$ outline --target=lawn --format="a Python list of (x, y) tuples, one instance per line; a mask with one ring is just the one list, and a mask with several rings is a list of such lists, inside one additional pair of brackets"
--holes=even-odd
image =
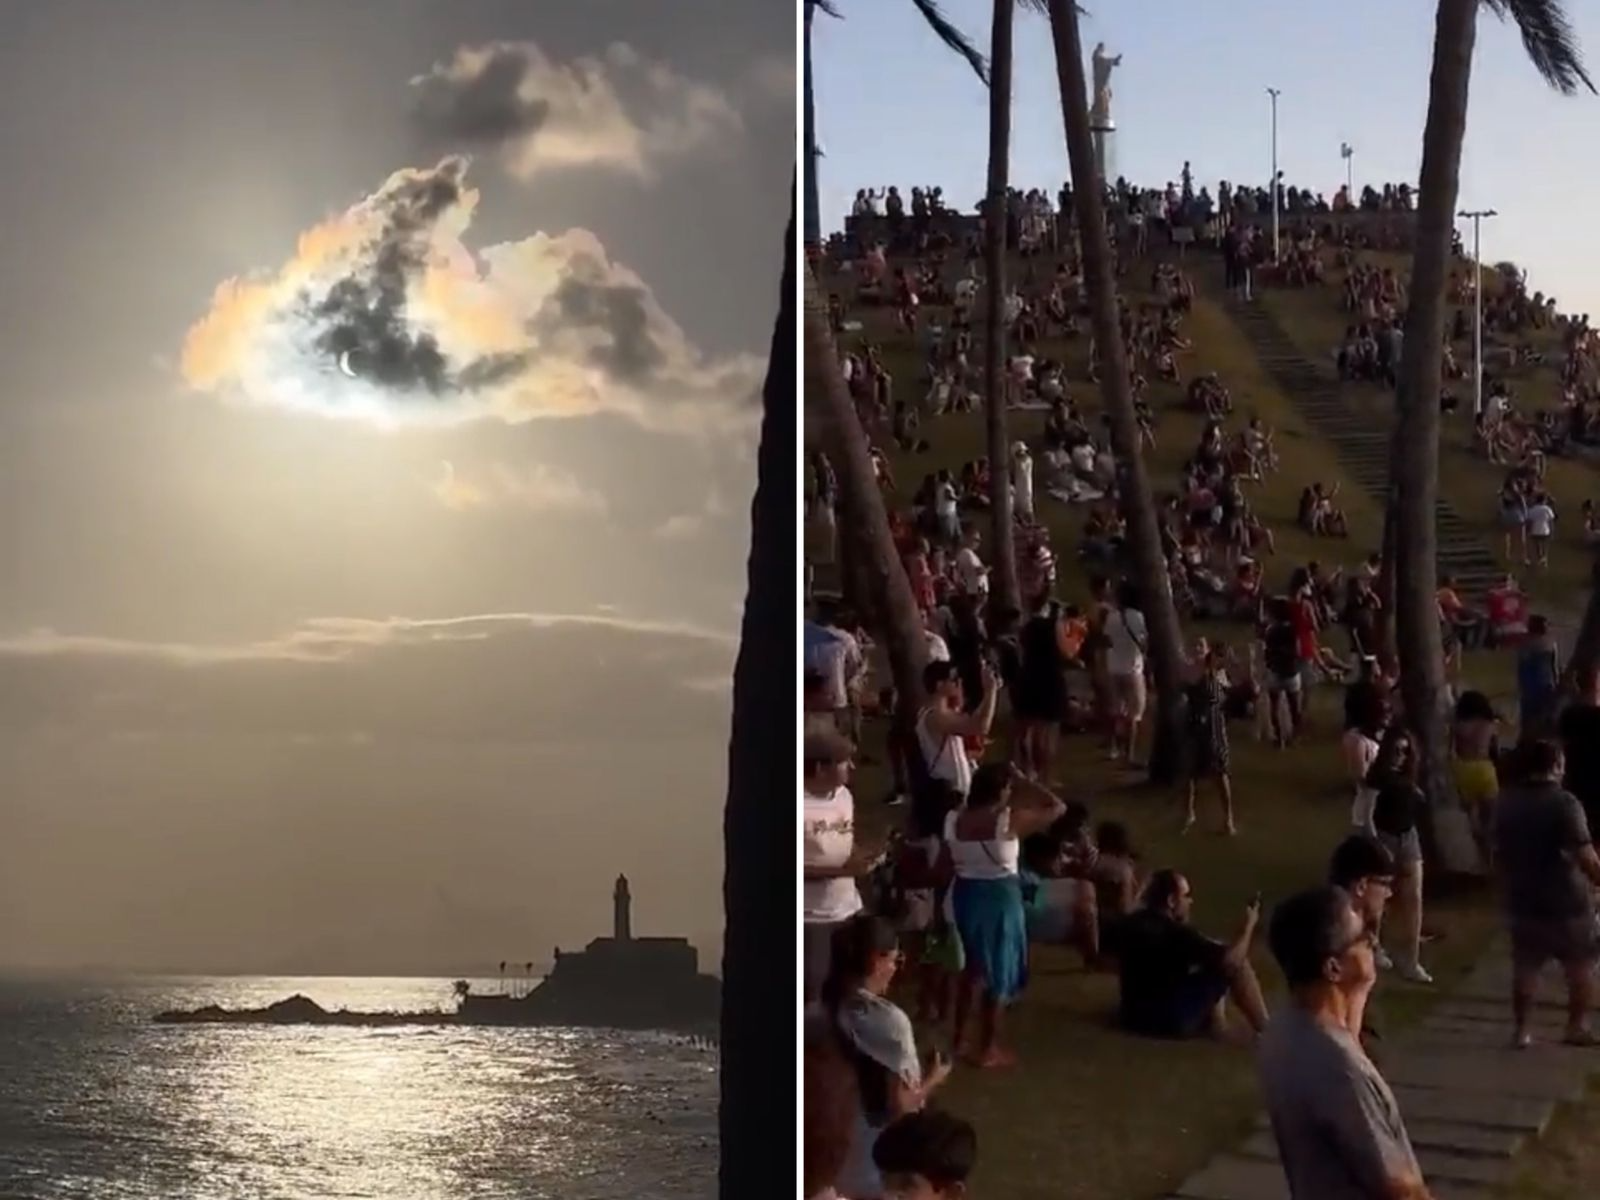
[[(1116, 981), (1084, 972), (1068, 951), (1039, 951), (1029, 991), (1015, 1011), (1010, 1029), (1022, 1063), (1000, 1074), (959, 1068), (940, 1101), (975, 1122), (981, 1144), (974, 1195), (1019, 1200), (1132, 1200), (1163, 1195), (1216, 1152), (1246, 1135), (1258, 1105), (1252, 1060), (1245, 1050), (1214, 1043), (1167, 1044), (1127, 1037), (1110, 1026)], [(1228, 840), (1202, 832), (1179, 837), (1177, 796), (1150, 789), (1106, 761), (1085, 738), (1064, 740), (1061, 775), (1098, 820), (1116, 818), (1130, 826), (1146, 867), (1177, 866), (1193, 880), (1198, 927), (1231, 938), (1248, 899), (1259, 891), (1271, 902), (1324, 877), (1329, 851), (1348, 830), (1348, 798), (1337, 754), (1339, 691), (1325, 687), (1314, 692), (1312, 733), (1298, 748), (1281, 753), (1257, 742), (1244, 726), (1231, 731), (1239, 836)], [(1379, 542), (1381, 517), (1373, 501), (1351, 485), (1340, 493), (1353, 529), (1349, 542), (1310, 539), (1293, 524), (1299, 490), (1307, 481), (1339, 479), (1336, 455), (1314, 437), (1219, 306), (1199, 298), (1183, 332), (1197, 348), (1181, 358), (1184, 377), (1215, 369), (1235, 397), (1234, 429), (1252, 411), (1276, 428), (1282, 470), (1248, 494), (1276, 535), (1279, 554), (1269, 565), (1269, 582), (1281, 587), (1291, 568), (1312, 558), (1352, 567)], [(1376, 1009), (1382, 1028), (1393, 1031), (1418, 1018), (1436, 995), (1469, 967), (1491, 931), (1492, 919), (1483, 900), (1457, 898), (1432, 905), (1428, 923), (1445, 935), (1426, 954), (1438, 987), (1418, 990), (1390, 979), (1381, 986)], [(907, 497), (925, 473), (983, 455), (982, 419), (976, 414), (937, 418), (924, 424), (930, 452), (893, 458), (898, 486)], [(1198, 439), (1202, 421), (1173, 407), (1180, 390), (1152, 385), (1159, 446), (1149, 459), (1158, 491), (1169, 488)], [(895, 334), (886, 314), (868, 312), (863, 335), (845, 335), (846, 349), (864, 335), (878, 342), (902, 396), (920, 396), (922, 371), (915, 349)], [(1064, 597), (1082, 596), (1086, 581), (1073, 556), (1082, 517), (1039, 492), (1038, 509), (1052, 531)], [(1086, 382), (1082, 347), (1052, 341), (1035, 351), (1068, 362), (1072, 393), (1088, 416), (1099, 409), (1098, 388)], [(872, 800), (888, 791), (880, 767), (868, 766), (857, 788), (860, 826), (880, 829), (899, 816)], [(1504, 692), (1505, 670), (1500, 659), (1474, 655), (1466, 674), (1494, 692)], [(1035, 437), (1043, 426), (1042, 414), (1013, 414), (1012, 437)], [(1277, 991), (1276, 970), (1258, 944), (1255, 965), (1270, 990)], [(1208, 628), (1207, 632), (1241, 644), (1251, 635), (1243, 625)], [(1215, 823), (1202, 806), (1201, 828)], [(948, 1035), (926, 1029), (930, 1041)]]
[[(1463, 409), (1444, 418), (1440, 460), (1440, 493), (1549, 612), (1573, 616), (1580, 614), (1589, 589), (1592, 554), (1582, 543), (1581, 502), (1588, 498), (1600, 498), (1600, 475), (1593, 464), (1576, 458), (1551, 458), (1545, 482), (1559, 515), (1549, 569), (1540, 572), (1504, 558), (1503, 539), (1497, 525), (1496, 500), (1505, 470), (1493, 466), (1472, 447), (1471, 376), (1452, 385), (1463, 402)], [(1330, 266), (1327, 286), (1302, 290), (1263, 290), (1260, 299), (1302, 353), (1332, 373), (1332, 353), (1350, 320), (1339, 304), (1344, 273)], [(1546, 364), (1507, 371), (1490, 365), (1489, 375), (1505, 377), (1517, 406), (1527, 412), (1559, 406), (1559, 337), (1551, 330), (1536, 333), (1533, 341), (1547, 356)], [(1343, 391), (1354, 411), (1386, 424), (1393, 413), (1392, 396), (1382, 387), (1352, 382)], [(1401, 255), (1365, 252), (1358, 258), (1392, 268), (1405, 279), (1409, 259)], [(1455, 346), (1457, 361), (1471, 373), (1471, 340)], [(1485, 294), (1492, 294), (1500, 279), (1490, 272)], [(1491, 339), (1486, 338), (1486, 356), (1490, 356)]]

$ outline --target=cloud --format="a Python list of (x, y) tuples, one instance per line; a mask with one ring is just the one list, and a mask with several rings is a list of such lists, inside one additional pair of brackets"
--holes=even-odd
[(190, 643), (145, 641), (88, 635), (65, 634), (46, 628), (0, 639), (0, 658), (79, 657), (106, 657), (159, 659), (181, 665), (196, 666), (245, 661), (278, 661), (308, 663), (342, 662), (361, 653), (396, 646), (486, 640), (506, 630), (603, 630), (628, 635), (669, 638), (731, 648), (735, 636), (693, 624), (628, 617), (614, 610), (580, 614), (547, 614), (524, 612), (476, 614), (439, 618), (313, 618), (274, 639), (236, 643)]
[(263, 641), (217, 644), (156, 642), (40, 631), (0, 641), (0, 730), (79, 731), (131, 740), (219, 735), (289, 739), (360, 732), (363, 743), (397, 737), (459, 742), (561, 742), (592, 739), (598, 730), (626, 728), (629, 739), (704, 737), (723, 727), (728, 692), (710, 687), (710, 679), (730, 680), (736, 643), (732, 634), (681, 623), (599, 614), (499, 613), (432, 619), (318, 618)]
[(713, 523), (727, 517), (730, 511), (720, 489), (713, 486), (700, 510), (672, 515), (654, 529), (653, 535), (661, 540), (676, 541), (690, 540), (699, 536)]
[(513, 506), (543, 512), (602, 515), (608, 511), (608, 501), (602, 493), (583, 484), (568, 472), (541, 463), (520, 471), (499, 463), (490, 468), (481, 482), (465, 477), (450, 461), (443, 461), (429, 488), (437, 500), (445, 507), (459, 513), (492, 507)]
[(685, 77), (663, 63), (647, 59), (625, 43), (614, 43), (603, 54), (556, 63), (532, 42), (499, 42), (457, 49), (453, 59), (412, 80), (415, 121), (429, 138), (498, 149), (508, 170), (524, 180), (546, 172), (584, 168), (603, 168), (645, 180), (653, 179), (660, 161), (723, 145), (743, 132), (743, 122), (728, 96), (715, 87)]
[(610, 258), (595, 234), (578, 228), (472, 250), (463, 243), (479, 194), (465, 184), (469, 161), (453, 156), (428, 169), (402, 169), (370, 196), (301, 235), (294, 256), (279, 271), (225, 281), (215, 292), (210, 309), (186, 334), (179, 368), (189, 387), (218, 397), (391, 426), (496, 419), (506, 422), (615, 413), (651, 429), (689, 434), (753, 427), (763, 363), (754, 355), (711, 357), (696, 348), (638, 275)]
[(762, 56), (753, 62), (747, 72), (747, 77), (753, 90), (758, 96), (781, 102), (793, 102), (795, 98), (797, 79), (794, 60), (777, 56)]

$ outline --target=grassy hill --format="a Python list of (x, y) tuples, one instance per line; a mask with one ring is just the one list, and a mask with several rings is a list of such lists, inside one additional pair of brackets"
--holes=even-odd
[[(1033, 984), (1013, 1015), (1011, 1034), (1022, 1064), (999, 1074), (959, 1068), (941, 1102), (974, 1121), (980, 1137), (980, 1166), (974, 1194), (1020, 1200), (1125, 1200), (1162, 1195), (1211, 1154), (1247, 1133), (1258, 1101), (1252, 1063), (1246, 1051), (1213, 1043), (1165, 1044), (1130, 1038), (1109, 1027), (1116, 981), (1081, 971), (1073, 954), (1044, 949), (1036, 955)], [(1347, 832), (1349, 798), (1336, 751), (1340, 692), (1321, 687), (1313, 692), (1313, 732), (1299, 748), (1283, 753), (1257, 742), (1245, 726), (1231, 729), (1239, 837), (1225, 840), (1200, 831), (1179, 837), (1179, 798), (1140, 784), (1108, 762), (1086, 738), (1064, 739), (1062, 775), (1098, 819), (1119, 819), (1131, 828), (1147, 868), (1177, 865), (1194, 881), (1197, 925), (1208, 933), (1230, 937), (1249, 897), (1260, 890), (1268, 902), (1323, 878), (1331, 847)], [(1281, 470), (1246, 493), (1277, 538), (1278, 555), (1267, 563), (1269, 585), (1281, 588), (1291, 569), (1311, 559), (1353, 567), (1381, 541), (1381, 512), (1373, 499), (1347, 480), (1340, 494), (1353, 533), (1348, 541), (1310, 538), (1293, 522), (1299, 491), (1308, 481), (1340, 481), (1339, 459), (1270, 377), (1223, 305), (1201, 293), (1182, 330), (1195, 349), (1179, 356), (1183, 379), (1214, 370), (1234, 396), (1233, 431), (1253, 412), (1276, 428)], [(1483, 902), (1460, 899), (1433, 905), (1428, 922), (1446, 935), (1425, 956), (1439, 989), (1418, 989), (1390, 980), (1379, 989), (1380, 1019), (1396, 1028), (1420, 1016), (1435, 994), (1469, 966), (1494, 923)], [(943, 466), (953, 470), (984, 453), (981, 414), (928, 418), (921, 427), (931, 446), (925, 454), (891, 454), (904, 505), (923, 475)], [(1151, 381), (1150, 401), (1157, 415), (1157, 449), (1148, 456), (1157, 492), (1174, 488), (1179, 467), (1194, 451), (1203, 422), (1180, 408), (1181, 389)], [(901, 398), (920, 400), (924, 390), (921, 355), (885, 310), (853, 309), (864, 328), (841, 338), (844, 351), (870, 341), (878, 346)], [(1039, 489), (1036, 508), (1051, 530), (1065, 597), (1083, 595), (1087, 581), (1074, 556), (1083, 513), (1045, 497)], [(1087, 340), (1049, 340), (1032, 350), (1068, 365), (1069, 392), (1090, 420), (1100, 412), (1098, 386), (1087, 381)], [(888, 787), (879, 769), (868, 767), (858, 789), (861, 825), (871, 828), (899, 817), (874, 802)], [(1466, 674), (1479, 686), (1504, 694), (1509, 680), (1499, 656), (1470, 655)], [(1317, 297), (1305, 295), (1307, 319), (1285, 318), (1319, 357), (1327, 354), (1326, 325), (1313, 325)], [(1011, 438), (1038, 438), (1044, 414), (1012, 414)], [(1253, 635), (1243, 624), (1211, 624), (1205, 633), (1240, 646)], [(1136, 301), (1149, 281), (1150, 263), (1132, 265), (1123, 284)], [(1262, 946), (1254, 958), (1262, 980), (1275, 989), (1277, 975)], [(852, 277), (834, 271), (822, 280), (827, 290), (849, 293)], [(1320, 298), (1337, 321), (1337, 290)], [(948, 315), (935, 309), (923, 317), (943, 322)], [(965, 270), (956, 253), (948, 270)], [(1202, 795), (1201, 827), (1210, 823)], [(1343, 634), (1330, 638), (1342, 653)]]

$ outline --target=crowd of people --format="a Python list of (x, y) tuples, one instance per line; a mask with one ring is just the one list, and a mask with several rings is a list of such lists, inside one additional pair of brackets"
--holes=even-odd
[[(1145, 449), (1164, 434), (1148, 380), (1164, 381), (1204, 422), (1199, 442), (1159, 504), (1173, 594), (1184, 617), (1238, 622), (1237, 645), (1196, 638), (1185, 648), (1180, 830), (1205, 822), (1223, 836), (1236, 833), (1230, 742), (1241, 729), (1284, 749), (1313, 732), (1312, 689), (1345, 688), (1339, 755), (1351, 785), (1350, 835), (1331, 850), (1327, 878), (1276, 905), (1266, 936), (1290, 1000), (1270, 1012), (1250, 957), (1263, 913), (1259, 897), (1221, 937), (1195, 929), (1193, 881), (1176, 865), (1147, 865), (1124, 824), (1062, 790), (1060, 738), (1088, 739), (1109, 758), (1137, 767), (1147, 746), (1149, 629), (1138, 590), (1128, 578), (1117, 489), (1123, 476), (1107, 425), (1082, 411), (1067, 364), (1045, 345), (1082, 339), (1088, 380), (1102, 368), (1087, 327), (1070, 194), (1017, 193), (1007, 219), (1011, 250), (1032, 258), (1004, 299), (1014, 354), (1007, 371), (1007, 405), (1044, 414), (1042, 433), (1013, 445), (1008, 462), (928, 468), (914, 489), (894, 479), (888, 446), (903, 466), (927, 453), (932, 424), (977, 406), (972, 334), (981, 240), (939, 232), (937, 189), (915, 189), (909, 214), (892, 188), (882, 198), (890, 234), (865, 246), (836, 239), (825, 255), (843, 286), (828, 298), (835, 334), (851, 336), (844, 370), (871, 440), (898, 550), (925, 627), (924, 706), (885, 741), (893, 829), (886, 841), (857, 835), (853, 770), (863, 759), (864, 721), (885, 721), (898, 705), (877, 645), (843, 601), (807, 595), (802, 810), (807, 1196), (856, 1200), (960, 1195), (977, 1159), (977, 1132), (930, 1102), (953, 1070), (1003, 1070), (1018, 1061), (1005, 1016), (1026, 995), (1034, 947), (1067, 947), (1087, 970), (1116, 974), (1118, 1025), (1136, 1037), (1215, 1037), (1255, 1046), (1280, 1156), (1298, 1194), (1427, 1195), (1399, 1111), (1374, 1062), (1367, 1002), (1382, 971), (1425, 986), (1422, 847), (1427, 815), (1417, 742), (1379, 649), (1381, 559), (1375, 553), (1350, 571), (1312, 561), (1267, 568), (1277, 546), (1248, 495), (1279, 466), (1271, 428), (1256, 414), (1237, 414), (1223, 380), (1182, 372), (1193, 285), (1180, 263), (1156, 263), (1143, 299), (1124, 296), (1120, 317)], [(1600, 684), (1587, 672), (1574, 702), (1559, 707), (1562, 665), (1545, 623), (1511, 577), (1476, 607), (1445, 577), (1439, 585), (1438, 614), (1457, 671), (1463, 647), (1516, 645), (1521, 731), (1509, 728), (1482, 693), (1458, 687), (1451, 737), (1455, 783), (1478, 854), (1503, 874), (1517, 972), (1516, 1045), (1528, 1044), (1527, 999), (1539, 966), (1560, 961), (1573, 987), (1567, 1041), (1588, 1045), (1588, 969), (1600, 955), (1590, 888), (1600, 877), (1588, 830), (1600, 806)], [(1282, 287), (1320, 283), (1331, 247), (1354, 325), (1339, 365), (1357, 377), (1391, 379), (1399, 361), (1404, 286), (1388, 271), (1352, 267), (1356, 235), (1314, 223), (1353, 205), (1285, 189), (1287, 261), (1272, 281)], [(1151, 232), (1210, 225), (1233, 287), (1248, 290), (1263, 253), (1255, 217), (1271, 199), (1265, 189), (1195, 189), (1186, 163), (1181, 183), (1147, 192), (1118, 182), (1111, 231), (1123, 288)], [(997, 486), (1012, 491), (1021, 606), (997, 606), (981, 533)], [(1062, 603), (1047, 505), (1084, 510), (1075, 558), (1090, 581), (1087, 605)], [(873, 306), (892, 306), (895, 330), (918, 348), (924, 378), (896, 381), (862, 319)], [(1544, 561), (1555, 514), (1535, 475), (1517, 468), (1521, 536), (1531, 562)], [(1334, 484), (1305, 485), (1296, 518), (1307, 533), (1340, 546), (1350, 533)], [(814, 524), (836, 534), (832, 467), (812, 456), (807, 510)], [(1365, 192), (1361, 208), (1405, 212), (1413, 199), (1403, 187)], [(879, 197), (862, 192), (857, 215), (873, 217)]]

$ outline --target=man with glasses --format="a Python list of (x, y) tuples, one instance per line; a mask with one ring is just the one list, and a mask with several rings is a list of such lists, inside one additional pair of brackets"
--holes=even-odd
[[(1369, 835), (1358, 833), (1348, 837), (1335, 849), (1330, 863), (1329, 883), (1347, 893), (1368, 931), (1375, 936), (1380, 928), (1387, 904), (1394, 891), (1396, 866), (1394, 858), (1383, 844)], [(1360, 1011), (1352, 1011), (1350, 1031), (1362, 1039), (1364, 1045), (1380, 1039), (1363, 1002)], [(1375, 956), (1382, 967), (1381, 947), (1375, 946)]]
[(1360, 1027), (1361, 1014), (1377, 977), (1374, 928), (1348, 892), (1330, 885), (1295, 895), (1276, 907), (1269, 928), (1269, 944), (1291, 990), (1288, 1003), (1270, 1022), (1260, 1044), (1259, 1066), (1267, 1108), (1292, 1198), (1306, 1200), (1431, 1200), (1394, 1096), (1352, 1031)]

